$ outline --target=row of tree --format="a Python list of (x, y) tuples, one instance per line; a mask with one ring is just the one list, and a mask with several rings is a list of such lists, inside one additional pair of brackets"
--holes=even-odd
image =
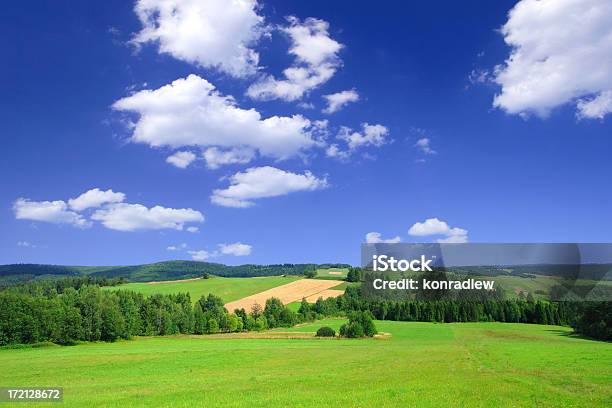
[(411, 300), (401, 301), (369, 300), (362, 297), (359, 288), (349, 287), (344, 295), (348, 310), (357, 310), (370, 311), (377, 320), (410, 321), (447, 322), (468, 322), (491, 321), (559, 325), (568, 325), (576, 320), (578, 309), (578, 303), (516, 300), (486, 300), (482, 301), (466, 300), (441, 300), (433, 301)]
[(212, 294), (201, 298), (193, 305), (189, 293), (166, 295), (158, 294), (146, 297), (141, 294), (126, 290), (112, 291), (103, 290), (95, 285), (82, 285), (78, 288), (70, 287), (59, 291), (47, 291), (43, 293), (31, 293), (21, 290), (7, 290), (0, 292), (0, 345), (23, 343), (52, 342), (60, 344), (70, 344), (80, 341), (114, 341), (120, 338), (127, 339), (136, 335), (142, 336), (182, 334), (210, 334), (220, 332), (238, 332), (290, 326), (320, 317), (329, 310), (338, 311), (335, 302), (321, 301), (316, 304), (301, 307), (304, 314), (292, 312), (277, 298), (268, 299), (264, 308), (258, 305), (247, 313), (243, 308), (232, 313), (226, 310), (222, 299)]

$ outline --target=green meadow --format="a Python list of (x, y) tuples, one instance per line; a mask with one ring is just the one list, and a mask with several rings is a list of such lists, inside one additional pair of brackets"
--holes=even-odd
[(131, 283), (118, 286), (103, 288), (106, 290), (129, 290), (141, 293), (146, 296), (157, 294), (173, 294), (181, 292), (190, 294), (192, 302), (196, 302), (203, 295), (207, 295), (211, 293), (221, 297), (226, 302), (233, 301), (279, 286), (292, 282), (301, 278), (297, 276), (273, 276), (271, 277), (243, 278), (234, 278), (212, 277), (208, 279), (202, 279), (151, 284), (152, 283)]
[(325, 268), (323, 269), (317, 269), (316, 274), (316, 279), (323, 279), (344, 280), (347, 276), (348, 272), (348, 268)]
[[(260, 338), (267, 333), (239, 336), (234, 335), (149, 337), (113, 343), (91, 343), (68, 347), (59, 346), (0, 350), (0, 383), (4, 386), (64, 386), (64, 407), (142, 407), (159, 406), (178, 407), (359, 406), (431, 406), (481, 407), (502, 406), (527, 407), (555, 407), (564, 406), (587, 407), (612, 405), (612, 344), (573, 337), (567, 327), (494, 323), (443, 324), (376, 321), (378, 331), (391, 334), (379, 339), (318, 339), (311, 336), (318, 327), (327, 325), (338, 329), (343, 319), (329, 319), (289, 329), (276, 329), (269, 333), (281, 338)], [(304, 338), (282, 338), (298, 335)]]

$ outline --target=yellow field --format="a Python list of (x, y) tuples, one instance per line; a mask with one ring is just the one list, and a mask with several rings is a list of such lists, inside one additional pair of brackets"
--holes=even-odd
[[(319, 296), (330, 297), (323, 294), (332, 288), (340, 284), (338, 281), (328, 280), (303, 279), (284, 285), (280, 286), (231, 302), (225, 304), (225, 308), (231, 312), (237, 309), (244, 308), (248, 313), (254, 304), (258, 304), (264, 307), (267, 299), (274, 297), (279, 299), (284, 305), (306, 298), (315, 297), (314, 302)], [(333, 292), (338, 292), (337, 297), (344, 292), (339, 290)]]

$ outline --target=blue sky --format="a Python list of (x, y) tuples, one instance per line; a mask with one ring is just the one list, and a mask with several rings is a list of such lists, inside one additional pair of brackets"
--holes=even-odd
[[(0, 26), (3, 62), (0, 66), (2, 136), (0, 236), (0, 263), (133, 264), (172, 259), (199, 259), (225, 263), (338, 262), (359, 263), (360, 242), (384, 239), (405, 242), (610, 242), (612, 226), (611, 152), (612, 70), (612, 7), (604, 0), (420, 2), (270, 1), (236, 0), (231, 10), (218, 0), (175, 3), (172, 13), (163, 7), (174, 2), (148, 1), (149, 8), (135, 2), (14, 2), (6, 6)], [(297, 76), (288, 77), (282, 72), (290, 67)]]

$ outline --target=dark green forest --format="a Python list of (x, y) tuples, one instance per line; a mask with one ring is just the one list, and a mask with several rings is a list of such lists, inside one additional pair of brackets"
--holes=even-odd
[(340, 334), (347, 337), (371, 336), (377, 332), (371, 319), (405, 321), (450, 322), (474, 322), (489, 321), (573, 326), (578, 334), (611, 341), (612, 313), (611, 302), (557, 302), (526, 300), (441, 300), (375, 301), (364, 298), (359, 287), (348, 287), (345, 294), (337, 298), (320, 299), (312, 305), (303, 300), (297, 313), (291, 311), (277, 299), (268, 299), (264, 308), (256, 307), (249, 311), (239, 310), (229, 313), (223, 306), (223, 300), (212, 294), (202, 298), (192, 306), (189, 294), (155, 295), (147, 297), (131, 291), (102, 291), (99, 286), (119, 284), (121, 280), (86, 276), (36, 282), (16, 286), (0, 291), (0, 345), (25, 344), (48, 342), (67, 345), (82, 341), (113, 341), (138, 336), (184, 334), (211, 334), (221, 332), (257, 331), (277, 327), (288, 327), (303, 322), (316, 320), (328, 316), (347, 316), (350, 320), (341, 330)]
[[(231, 266), (215, 263), (191, 261), (167, 261), (158, 263), (129, 266), (64, 266), (58, 265), (24, 264), (0, 265), (0, 288), (45, 279), (69, 276), (89, 276), (97, 278), (122, 278), (127, 281), (134, 282), (143, 282), (165, 280), (173, 280), (199, 277), (205, 274), (223, 277), (250, 277), (288, 275), (303, 275), (308, 271), (313, 271), (320, 267), (329, 265), (303, 264), (286, 264), (256, 265), (250, 264)], [(348, 267), (348, 265), (339, 264), (334, 267)]]

